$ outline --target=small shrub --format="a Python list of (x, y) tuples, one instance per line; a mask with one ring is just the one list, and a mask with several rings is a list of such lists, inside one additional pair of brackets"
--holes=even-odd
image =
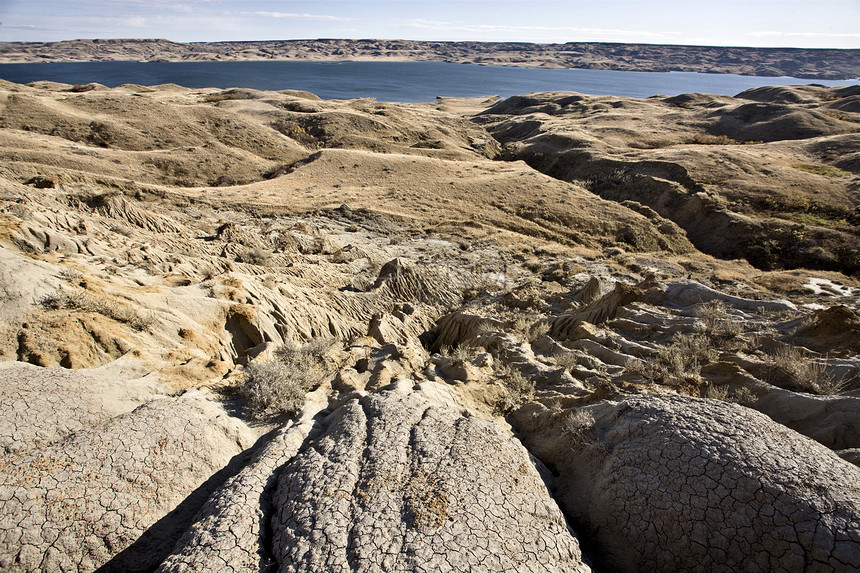
[(553, 355), (553, 360), (558, 367), (568, 372), (574, 369), (579, 363), (579, 358), (576, 353), (571, 351), (572, 352), (560, 352), (557, 354)]
[(316, 386), (332, 369), (328, 367), (327, 354), (337, 341), (333, 339), (317, 339), (303, 345), (288, 344), (278, 348), (274, 353), (274, 359), (250, 363), (246, 369), (247, 377), (240, 389), (240, 395), (249, 413), (257, 419), (280, 414), (293, 415), (298, 414), (305, 402), (305, 395)]
[(532, 398), (534, 394), (535, 382), (527, 378), (518, 370), (508, 365), (503, 365), (497, 372), (501, 379), (502, 385), (505, 391), (504, 395), (495, 405), (497, 411), (501, 413), (508, 413), (519, 407), (524, 402)]
[(550, 329), (550, 324), (542, 320), (520, 315), (515, 318), (511, 324), (511, 329), (522, 334), (524, 339), (530, 343), (549, 333)]
[(715, 399), (725, 401), (729, 400), (728, 386), (716, 386), (712, 384), (708, 384), (703, 388), (702, 393), (703, 398)]
[(268, 251), (260, 247), (253, 248), (250, 248), (243, 251), (237, 257), (238, 262), (240, 262), (262, 266), (267, 266), (271, 264), (272, 254)]
[(296, 377), (297, 371), (277, 359), (258, 362), (252, 362), (246, 367), (247, 377), (240, 389), (240, 394), (246, 406), (254, 417), (261, 418), (271, 414), (282, 413), (289, 415), (294, 415), (300, 411), (304, 404), (307, 390), (302, 384), (302, 380)]
[(743, 330), (742, 325), (733, 318), (729, 313), (724, 303), (718, 300), (714, 300), (700, 305), (697, 310), (697, 314), (699, 321), (697, 325), (705, 335), (709, 337), (711, 341), (723, 343), (736, 338), (742, 334)]
[(790, 390), (829, 395), (837, 393), (845, 387), (844, 381), (835, 379), (827, 373), (825, 363), (810, 356), (804, 351), (792, 345), (784, 345), (777, 348), (769, 360), (769, 379), (773, 384)]
[(601, 444), (594, 431), (595, 419), (591, 413), (581, 409), (577, 409), (570, 413), (561, 425), (563, 435), (571, 441), (574, 448), (582, 448), (594, 451), (593, 452), (605, 455), (608, 451), (605, 445)]

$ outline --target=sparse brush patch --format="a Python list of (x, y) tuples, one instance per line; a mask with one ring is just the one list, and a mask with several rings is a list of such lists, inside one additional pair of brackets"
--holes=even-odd
[(499, 377), (505, 392), (503, 397), (499, 399), (495, 405), (496, 411), (503, 414), (509, 413), (534, 396), (535, 382), (527, 378), (519, 371), (507, 364), (503, 364), (496, 372)]
[(304, 126), (294, 121), (286, 120), (279, 120), (271, 124), (272, 127), (284, 135), (305, 146), (314, 147), (320, 143), (319, 139), (314, 135), (308, 132)]
[(724, 401), (728, 401), (729, 395), (728, 386), (716, 386), (712, 384), (708, 384), (702, 388), (701, 396), (704, 398), (721, 400)]
[(272, 254), (266, 250), (260, 247), (253, 248), (250, 248), (243, 251), (237, 256), (237, 261), (240, 262), (262, 266), (267, 266), (271, 264)]
[(326, 363), (326, 356), (332, 348), (338, 341), (334, 338), (318, 338), (302, 345), (286, 344), (275, 350), (274, 354), (277, 359), (284, 363), (303, 369), (322, 368)]
[(829, 177), (850, 177), (851, 173), (835, 167), (828, 165), (804, 164), (796, 164), (791, 166), (798, 170), (818, 175)]
[(697, 134), (683, 141), (684, 144), (713, 145), (738, 145), (741, 143), (725, 135), (716, 136), (708, 134)]
[(79, 271), (75, 269), (69, 268), (63, 268), (60, 272), (60, 278), (74, 285), (80, 285), (83, 278), (83, 274)]
[(717, 342), (723, 345), (727, 342), (738, 338), (743, 332), (743, 328), (741, 324), (730, 315), (727, 308), (723, 302), (718, 300), (713, 300), (698, 306), (696, 313), (699, 319), (697, 326), (703, 333), (710, 338), (712, 342)]
[(681, 388), (692, 385), (697, 386), (701, 380), (701, 366), (717, 359), (718, 354), (707, 337), (702, 335), (693, 335), (675, 334), (673, 341), (670, 345), (661, 349), (653, 359), (632, 361), (627, 368), (629, 372), (640, 375), (652, 382), (677, 388)]
[(237, 100), (258, 99), (260, 96), (252, 91), (244, 89), (230, 89), (218, 93), (208, 94), (202, 100), (207, 103), (214, 103), (229, 100)]
[(836, 379), (827, 373), (826, 362), (815, 358), (805, 351), (792, 345), (782, 345), (777, 348), (769, 358), (769, 367), (768, 378), (770, 382), (777, 386), (791, 390), (826, 395), (832, 395), (837, 393), (845, 387), (845, 381)]
[(51, 310), (79, 310), (83, 312), (97, 313), (122, 323), (126, 324), (136, 331), (143, 331), (150, 327), (154, 321), (152, 315), (141, 316), (132, 309), (113, 301), (93, 296), (85, 292), (75, 291), (70, 292), (61, 290), (55, 293), (47, 295), (41, 299), (40, 304), (45, 308)]
[(579, 362), (578, 356), (573, 352), (559, 352), (552, 357), (556, 365), (564, 370), (569, 372), (577, 366)]
[(754, 393), (745, 387), (738, 388), (731, 392), (728, 386), (716, 386), (710, 383), (700, 388), (700, 395), (704, 398), (715, 399), (750, 407), (757, 399)]
[(471, 361), (474, 357), (476, 348), (468, 346), (464, 344), (458, 344), (450, 353), (451, 358), (462, 363), (466, 363)]
[(524, 316), (518, 316), (511, 322), (511, 329), (522, 334), (524, 339), (530, 343), (535, 341), (546, 334), (550, 331), (550, 327), (549, 323), (543, 320), (532, 317)]
[(330, 370), (327, 365), (327, 354), (337, 341), (333, 339), (318, 339), (302, 345), (287, 344), (278, 348), (274, 353), (274, 359), (249, 363), (246, 369), (247, 377), (239, 392), (249, 414), (258, 419), (284, 414), (292, 416), (298, 413), (304, 405), (306, 394), (321, 382)]

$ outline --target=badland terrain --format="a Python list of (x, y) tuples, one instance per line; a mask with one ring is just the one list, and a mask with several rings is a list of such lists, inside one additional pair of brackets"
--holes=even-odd
[(860, 87), (799, 86), (755, 89), (731, 97), (699, 94), (641, 99), (559, 92), (402, 105), (371, 100), (325, 101), (305, 92), (202, 88), (0, 83), (0, 515), (0, 569), (12, 571), (852, 571), (860, 563)]

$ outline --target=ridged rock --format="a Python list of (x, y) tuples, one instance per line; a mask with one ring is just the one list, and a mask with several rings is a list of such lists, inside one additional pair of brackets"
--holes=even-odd
[(307, 407), (300, 421), (286, 423), (256, 453), (253, 459), (235, 476), (231, 478), (209, 498), (192, 525), (179, 541), (173, 553), (162, 564), (157, 573), (175, 573), (195, 571), (256, 572), (271, 570), (274, 564), (270, 550), (271, 544), (268, 522), (271, 515), (271, 494), (277, 475), (277, 469), (290, 460), (298, 451), (314, 427), (313, 416), (320, 408)]
[(281, 572), (422, 571), (589, 571), (582, 561), (578, 544), (525, 449), (493, 423), (461, 415), (455, 410), (435, 406), (409, 385), (407, 389), (366, 396), (343, 405), (331, 416), (325, 434), (282, 469), (274, 495), (273, 552)]

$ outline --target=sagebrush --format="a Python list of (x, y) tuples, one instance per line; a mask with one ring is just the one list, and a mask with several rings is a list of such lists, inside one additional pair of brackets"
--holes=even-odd
[(274, 358), (268, 360), (252, 361), (246, 368), (247, 377), (239, 390), (247, 411), (254, 417), (259, 418), (284, 414), (291, 416), (298, 414), (304, 405), (306, 394), (315, 387), (332, 369), (327, 355), (336, 342), (331, 339), (319, 339), (300, 346), (288, 344), (280, 347), (274, 352)]

